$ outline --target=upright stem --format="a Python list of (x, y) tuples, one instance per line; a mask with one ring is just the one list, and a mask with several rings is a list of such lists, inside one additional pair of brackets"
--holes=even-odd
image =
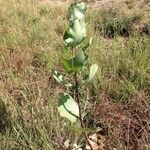
[(77, 72), (75, 72), (75, 98), (78, 104), (79, 108), (79, 116), (81, 127), (84, 128), (84, 125), (82, 117), (81, 106), (79, 96), (79, 85), (77, 76)]
[[(84, 125), (82, 117), (81, 106), (79, 95), (79, 85), (77, 73), (76, 71), (74, 76), (75, 80), (75, 100), (77, 101), (79, 108), (79, 118), (81, 126), (81, 128), (84, 128)], [(91, 149), (92, 150), (93, 150), (91, 143), (89, 141), (88, 135), (84, 132), (83, 132), (86, 139)]]

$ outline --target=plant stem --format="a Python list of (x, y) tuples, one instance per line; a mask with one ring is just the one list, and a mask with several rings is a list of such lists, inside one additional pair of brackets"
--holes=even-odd
[[(77, 101), (79, 108), (79, 117), (81, 128), (84, 128), (84, 125), (82, 117), (81, 106), (79, 95), (79, 87), (78, 76), (76, 75), (78, 75), (76, 71), (74, 76), (75, 82), (75, 100)], [(91, 149), (92, 150), (93, 150), (91, 143), (90, 144), (88, 136), (84, 131), (83, 133)]]
[(77, 73), (75, 73), (75, 98), (78, 104), (79, 108), (79, 116), (81, 127), (84, 128), (84, 124), (82, 118), (81, 106), (79, 98), (79, 85), (77, 75)]

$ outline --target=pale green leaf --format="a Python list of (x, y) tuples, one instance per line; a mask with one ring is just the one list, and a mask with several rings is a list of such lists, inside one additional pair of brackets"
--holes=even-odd
[(84, 80), (81, 82), (85, 83), (89, 82), (95, 75), (98, 69), (98, 65), (96, 64), (95, 64), (91, 66), (90, 69), (89, 74), (85, 76)]
[(68, 20), (72, 22), (73, 21), (77, 19), (80, 20), (84, 20), (85, 18), (84, 19), (84, 14), (87, 8), (86, 7), (85, 3), (83, 2), (79, 2), (81, 3), (75, 3), (71, 4), (68, 10), (68, 15), (67, 16)]
[(78, 116), (79, 118), (79, 109), (78, 105), (70, 95), (66, 93), (61, 93), (59, 97), (58, 106), (58, 110), (60, 114), (60, 116), (67, 118), (69, 120), (74, 123), (75, 121), (76, 123)]
[(86, 36), (86, 29), (85, 18), (85, 14), (86, 8), (85, 3), (81, 2), (82, 3), (75, 3), (71, 5), (68, 11), (69, 28), (67, 30), (64, 35), (64, 41), (66, 45), (73, 48), (80, 44), (84, 39)]
[(84, 21), (79, 21), (77, 18), (72, 24), (69, 29), (65, 32), (64, 36), (64, 40), (67, 46), (72, 47), (74, 47), (78, 45), (83, 41), (86, 36), (86, 25)]
[(90, 81), (95, 75), (98, 69), (98, 65), (96, 64), (92, 65), (90, 68), (90, 72), (88, 81)]
[(53, 76), (55, 80), (59, 83), (63, 83), (63, 76), (59, 73), (57, 72), (59, 71), (54, 70), (53, 72)]

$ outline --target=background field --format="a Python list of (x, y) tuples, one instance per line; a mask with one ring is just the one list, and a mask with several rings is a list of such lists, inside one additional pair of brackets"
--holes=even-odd
[[(72, 132), (68, 127), (69, 122), (59, 117), (57, 110), (57, 99), (59, 92), (63, 90), (61, 86), (58, 86), (53, 79), (51, 73), (54, 68), (63, 72), (59, 62), (59, 58), (61, 50), (58, 44), (62, 43), (63, 34), (67, 26), (67, 21), (65, 17), (69, 1), (33, 0), (1, 0), (0, 3), (0, 149), (5, 150), (60, 150), (64, 149), (64, 143), (68, 138), (73, 144), (77, 142), (79, 135)], [(103, 0), (96, 3), (89, 1), (86, 19), (87, 23), (88, 38), (93, 37), (93, 42), (87, 51), (90, 55), (91, 63), (96, 63), (100, 66), (98, 72), (93, 82), (87, 87), (82, 89), (80, 93), (83, 101), (84, 121), (87, 127), (94, 129), (98, 127), (101, 128), (100, 137), (101, 135), (101, 144), (104, 150), (150, 150), (150, 4), (149, 0)]]

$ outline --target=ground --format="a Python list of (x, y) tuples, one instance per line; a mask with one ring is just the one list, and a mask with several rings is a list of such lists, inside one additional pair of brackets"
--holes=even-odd
[[(0, 149), (13, 150), (31, 149), (35, 150), (39, 149), (44, 150), (57, 150), (66, 149), (64, 143), (68, 140), (73, 144), (81, 141), (80, 135), (74, 132), (68, 127), (69, 123), (66, 119), (61, 118), (57, 110), (57, 99), (60, 92), (65, 90), (55, 82), (52, 76), (52, 70), (56, 69), (65, 74), (61, 67), (59, 60), (61, 49), (59, 45), (63, 42), (63, 34), (67, 26), (66, 14), (70, 1), (34, 0), (30, 1), (24, 0), (2, 0), (0, 3), (0, 64)], [(90, 59), (89, 64), (97, 63), (99, 67), (98, 73), (91, 83), (80, 91), (84, 121), (87, 127), (91, 128), (93, 134), (99, 134), (101, 149), (108, 150), (116, 149), (117, 150), (146, 150), (150, 149), (150, 72), (150, 2), (147, 0), (119, 0), (115, 1), (111, 0), (102, 0), (97, 2), (89, 1), (87, 4), (88, 8), (86, 16), (87, 26), (87, 38), (93, 37), (92, 45), (87, 50)]]

